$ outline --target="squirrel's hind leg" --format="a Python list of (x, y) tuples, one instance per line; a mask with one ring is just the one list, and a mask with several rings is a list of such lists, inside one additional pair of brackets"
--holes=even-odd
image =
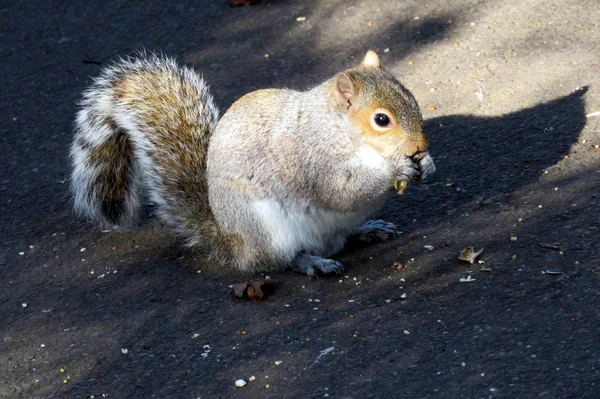
[(306, 254), (300, 254), (295, 257), (290, 266), (294, 271), (311, 276), (315, 276), (317, 271), (327, 274), (333, 273), (340, 274), (343, 270), (343, 266), (340, 262), (318, 256)]
[(364, 242), (368, 242), (383, 241), (397, 236), (398, 230), (395, 224), (381, 220), (369, 220), (360, 227), (357, 230), (350, 238), (356, 240)]

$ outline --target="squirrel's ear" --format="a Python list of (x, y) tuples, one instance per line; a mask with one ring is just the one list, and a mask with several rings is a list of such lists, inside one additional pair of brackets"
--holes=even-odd
[(355, 89), (353, 84), (349, 76), (345, 73), (340, 73), (336, 79), (336, 86), (340, 101), (344, 105), (347, 110), (352, 106), (355, 95)]
[(380, 63), (378, 55), (373, 51), (369, 50), (366, 54), (361, 63), (361, 66), (368, 67), (378, 68), (380, 67)]

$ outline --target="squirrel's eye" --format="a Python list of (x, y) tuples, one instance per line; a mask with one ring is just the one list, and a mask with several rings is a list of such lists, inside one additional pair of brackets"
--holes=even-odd
[(374, 115), (374, 120), (377, 125), (381, 127), (385, 127), (389, 125), (390, 121), (390, 120), (389, 116), (383, 113), (378, 113)]

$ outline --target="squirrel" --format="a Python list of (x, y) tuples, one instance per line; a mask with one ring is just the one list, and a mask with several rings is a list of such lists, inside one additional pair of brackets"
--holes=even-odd
[(70, 151), (72, 170), (70, 185), (76, 211), (105, 225), (128, 225), (134, 220), (145, 194), (154, 204), (161, 219), (187, 238), (187, 244), (203, 249), (208, 259), (249, 272), (289, 268), (311, 276), (317, 273), (341, 273), (342, 263), (328, 258), (341, 250), (350, 235), (366, 241), (391, 238), (398, 232), (394, 224), (379, 220), (366, 221), (394, 191), (394, 184), (417, 181), (436, 171), (428, 149), (428, 137), (423, 128), (422, 114), (413, 95), (381, 65), (376, 52), (368, 51), (360, 64), (340, 73), (309, 90), (265, 89), (249, 93), (234, 102), (221, 118), (205, 81), (191, 68), (180, 66), (170, 57), (142, 52), (135, 57), (120, 60), (105, 68), (84, 93), (76, 118), (74, 137)]

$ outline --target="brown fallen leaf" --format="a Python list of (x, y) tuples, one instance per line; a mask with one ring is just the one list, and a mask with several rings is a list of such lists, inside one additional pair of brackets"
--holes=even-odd
[(241, 298), (245, 296), (250, 299), (262, 299), (267, 293), (267, 295), (273, 292), (277, 284), (277, 282), (273, 279), (267, 278), (269, 279), (252, 279), (242, 283), (238, 283), (233, 285), (233, 291), (236, 296)]
[(394, 262), (393, 265), (394, 268), (399, 269), (399, 270), (404, 268), (404, 265), (402, 263), (398, 262)]
[(228, 0), (228, 4), (231, 6), (243, 6), (252, 5), (257, 3), (261, 1), (259, 0)]
[(458, 260), (459, 258), (459, 260), (473, 264), (479, 255), (483, 252), (483, 248), (478, 251), (474, 251), (474, 247), (468, 247), (459, 252)]

